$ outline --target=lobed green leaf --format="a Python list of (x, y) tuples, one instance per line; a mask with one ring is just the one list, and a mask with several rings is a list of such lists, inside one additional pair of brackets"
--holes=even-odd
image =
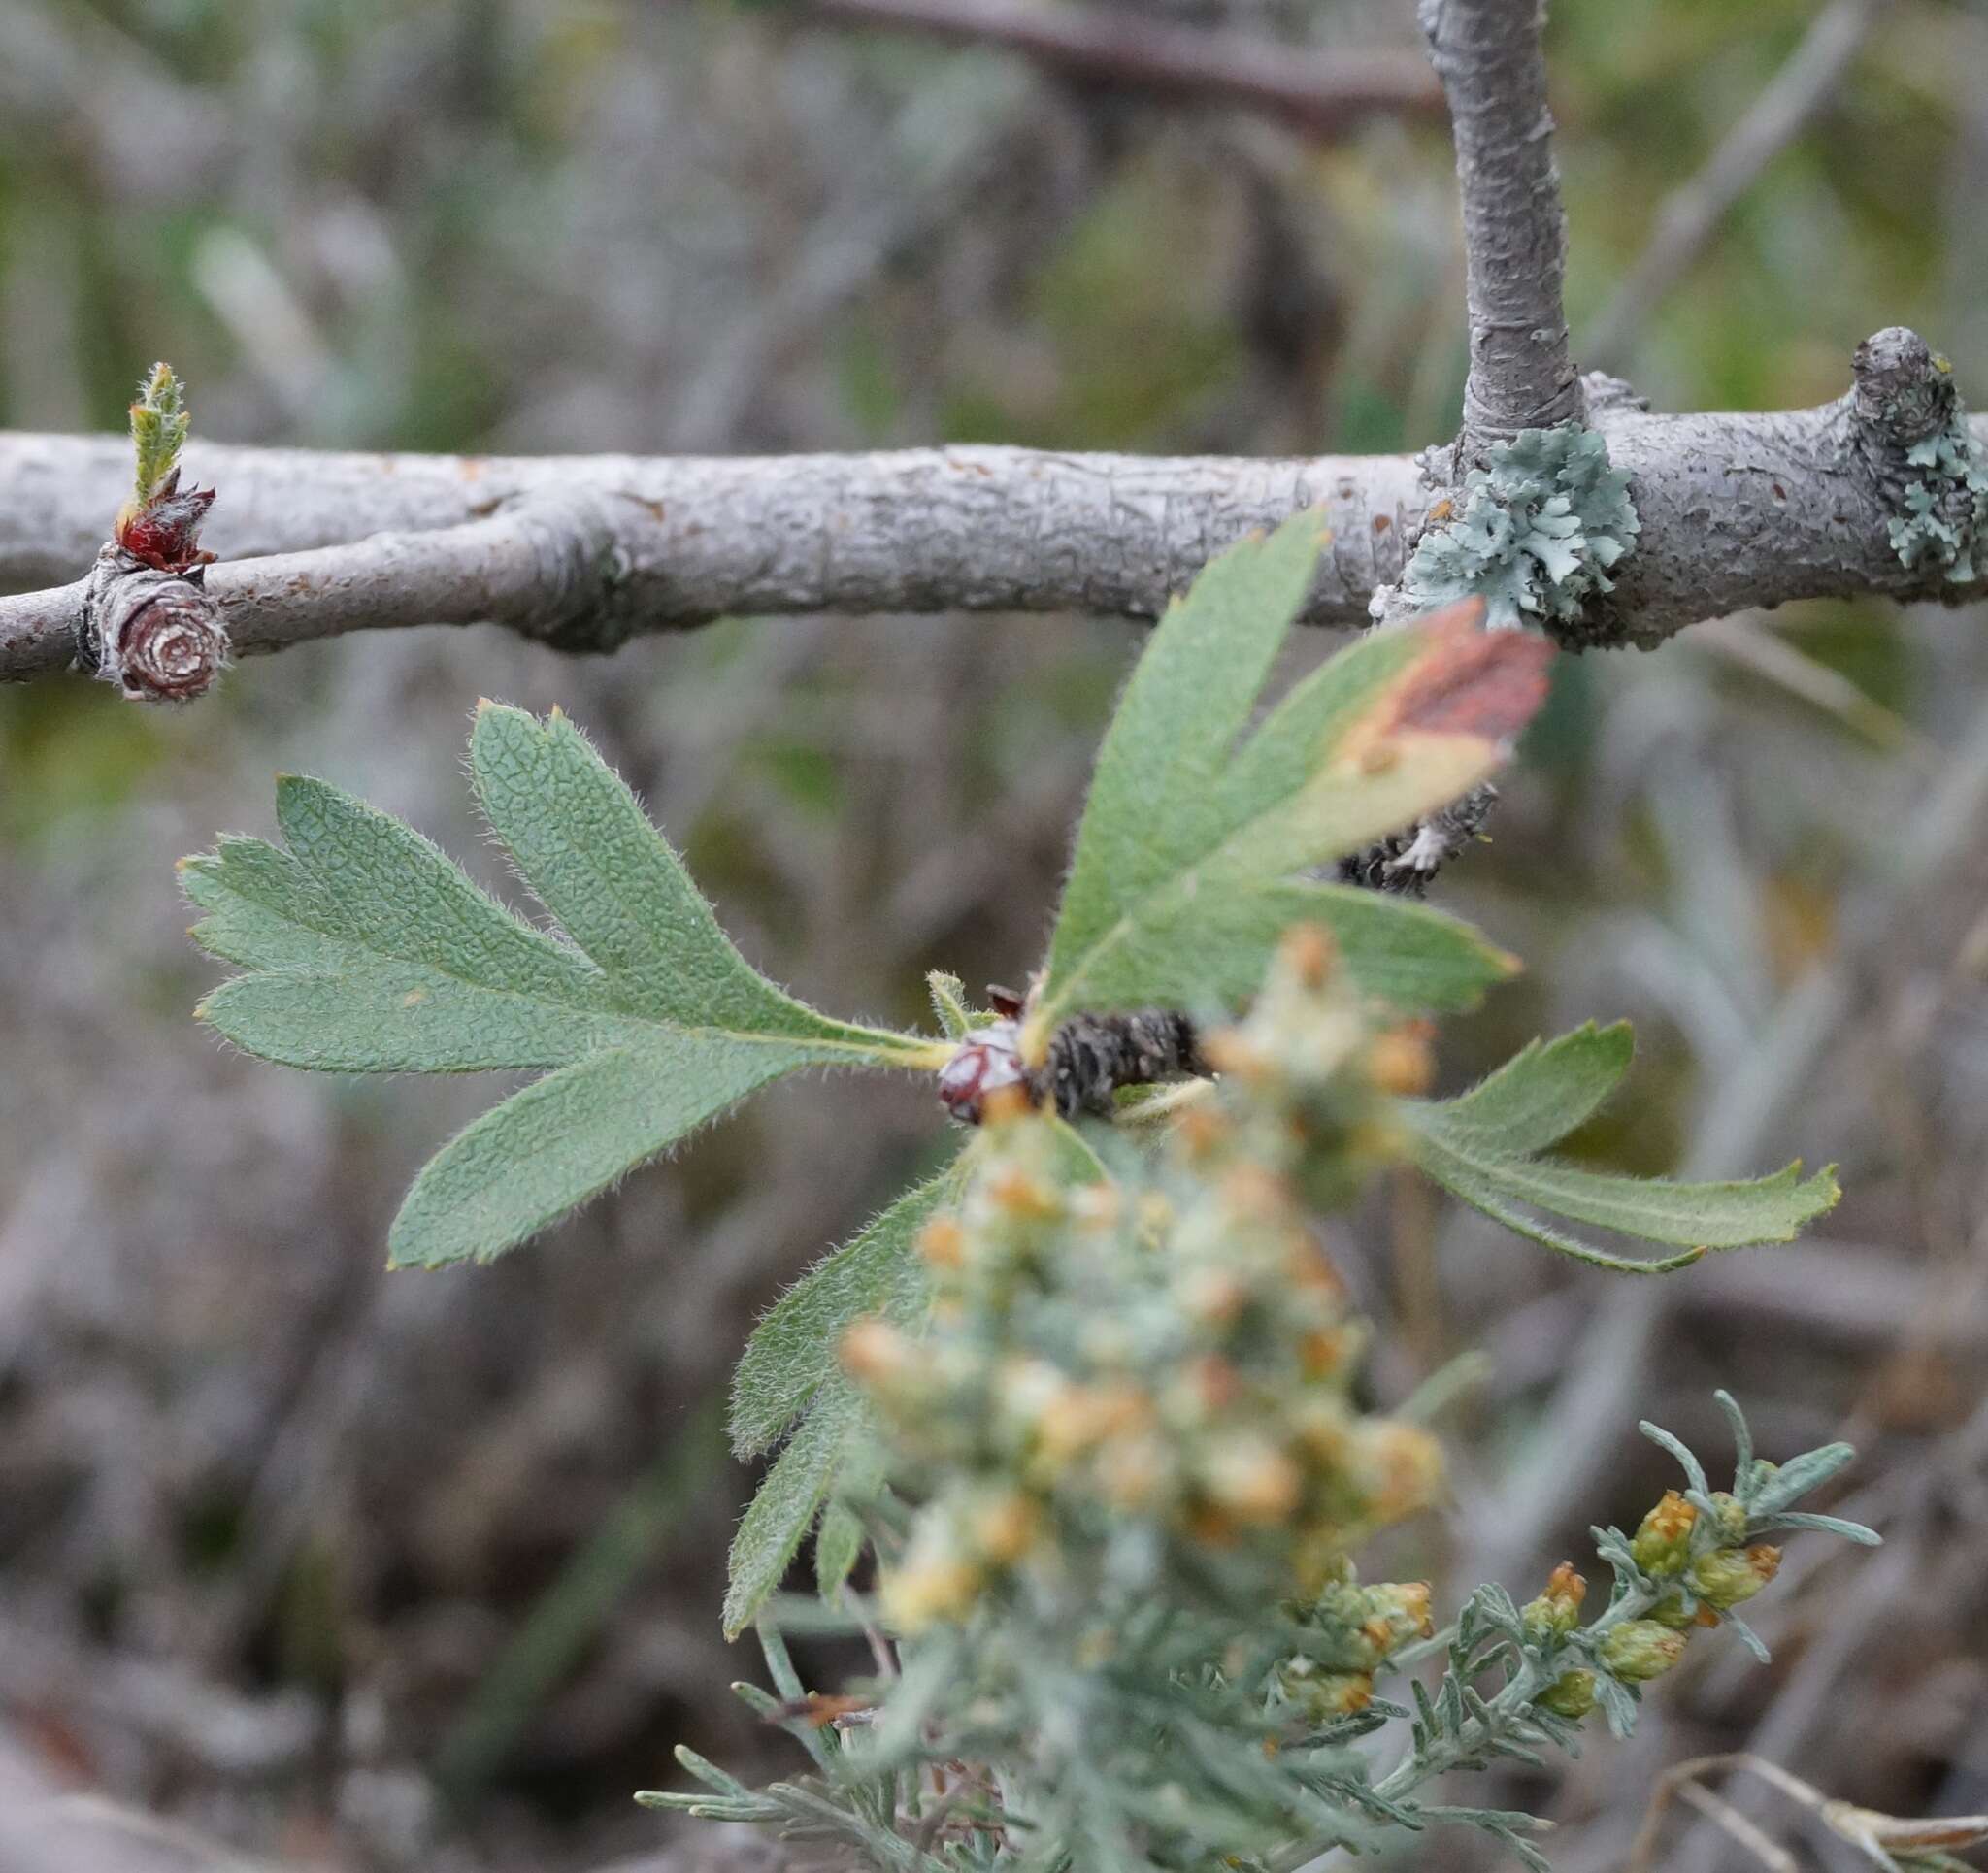
[(1453, 1135), (1467, 1135), (1485, 1150), (1513, 1155), (1538, 1151), (1554, 1144), (1591, 1118), (1619, 1084), (1635, 1053), (1633, 1031), (1626, 1021), (1603, 1029), (1592, 1023), (1550, 1041), (1536, 1039), (1468, 1093), (1438, 1104), (1442, 1130)]
[(518, 710), (483, 705), (472, 740), (472, 773), (487, 818), (571, 942), (533, 927), (476, 887), (441, 851), (412, 829), (318, 780), (285, 776), (277, 793), (282, 846), (235, 838), (182, 867), (186, 895), (205, 914), (193, 933), (208, 949), (248, 970), (214, 991), (199, 1013), (243, 1049), (288, 1065), (342, 1072), (555, 1069), (464, 1129), (418, 1176), (390, 1232), (391, 1260), (402, 1266), (488, 1258), (521, 1241), (774, 1077), (809, 1066), (925, 1063), (930, 1049), (913, 1038), (833, 1021), (786, 995), (746, 963), (630, 793), (561, 715), (542, 723)]
[[(1430, 1177), (1464, 1201), (1522, 1235), (1579, 1261), (1622, 1271), (1648, 1273), (1674, 1271), (1713, 1250), (1785, 1241), (1836, 1202), (1839, 1194), (1831, 1168), (1804, 1180), (1797, 1163), (1769, 1177), (1738, 1182), (1687, 1183), (1591, 1171), (1532, 1153), (1536, 1142), (1551, 1142), (1593, 1112), (1626, 1065), (1627, 1031), (1589, 1028), (1545, 1047), (1529, 1047), (1507, 1068), (1457, 1101), (1403, 1101), (1414, 1161)], [(1534, 1214), (1536, 1210), (1685, 1252), (1640, 1261), (1596, 1248)]]
[[(1306, 874), (1413, 822), (1485, 777), (1543, 695), (1544, 643), (1518, 636), (1488, 643), (1468, 606), (1426, 625), (1372, 635), (1312, 673), (1245, 739), (1259, 691), (1309, 587), (1321, 541), (1314, 518), (1300, 514), (1266, 541), (1246, 543), (1215, 559), (1157, 628), (1130, 681), (1102, 746), (1029, 1032), (1031, 1053), (1071, 1014), (1155, 1003), (1197, 1007), (1233, 1003), (1256, 986), (1278, 935), (1297, 919), (1312, 915), (1341, 933), (1350, 973), (1368, 992), (1409, 1007), (1465, 1006), (1508, 966), (1475, 936), (1392, 899), (1331, 894)], [(1411, 967), (1395, 966), (1395, 936), (1415, 955)]]

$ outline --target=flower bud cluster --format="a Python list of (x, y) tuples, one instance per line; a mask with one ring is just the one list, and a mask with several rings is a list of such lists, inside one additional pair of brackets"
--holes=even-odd
[(1647, 1512), (1631, 1538), (1612, 1537), (1642, 1584), (1587, 1631), (1579, 1624), (1587, 1583), (1567, 1561), (1556, 1567), (1541, 1594), (1519, 1610), (1524, 1632), (1544, 1660), (1573, 1666), (1550, 1679), (1536, 1702), (1557, 1716), (1579, 1722), (1598, 1702), (1598, 1672), (1628, 1686), (1641, 1685), (1667, 1673), (1682, 1659), (1691, 1628), (1716, 1627), (1722, 1614), (1758, 1594), (1776, 1575), (1781, 1552), (1771, 1544), (1747, 1541), (1749, 1516), (1737, 1498), (1722, 1492), (1699, 1498), (1710, 1511), (1672, 1489)]
[(1373, 1700), (1375, 1674), (1406, 1646), (1434, 1635), (1430, 1585), (1422, 1582), (1359, 1585), (1348, 1563), (1343, 1579), (1329, 1586), (1309, 1605), (1291, 1610), (1300, 1624), (1332, 1638), (1337, 1649), (1330, 1659), (1308, 1654), (1284, 1659), (1275, 1671), (1271, 1693), (1274, 1706), (1290, 1709), (1309, 1729), (1365, 1710)]
[(934, 1294), (931, 1328), (921, 1339), (865, 1321), (845, 1340), (844, 1363), (878, 1409), (899, 1493), (919, 1504), (905, 1550), (884, 1575), (884, 1610), (903, 1630), (964, 1620), (991, 1596), (1036, 1608), (1105, 1606), (1186, 1592), (1206, 1610), (1297, 1604), (1309, 1619), (1345, 1634), (1343, 1671), (1358, 1678), (1427, 1622), (1426, 1589), (1351, 1586), (1344, 1556), (1368, 1532), (1428, 1505), (1442, 1474), (1438, 1447), (1421, 1429), (1363, 1413), (1349, 1396), (1366, 1332), (1306, 1215), (1310, 1192), (1356, 1183), (1366, 1164), (1389, 1148), (1385, 1092), (1417, 1069), (1412, 1041), (1373, 1034), (1334, 971), (1329, 944), (1309, 930), (1290, 939), (1249, 1022), (1209, 1039), (1224, 1080), (1217, 1096), (1188, 1109), (1155, 1162), (1116, 1162), (1110, 1181), (1065, 1125), (1020, 1105), (987, 1113), (977, 1170), (958, 1214), (938, 1219), (920, 1240)]

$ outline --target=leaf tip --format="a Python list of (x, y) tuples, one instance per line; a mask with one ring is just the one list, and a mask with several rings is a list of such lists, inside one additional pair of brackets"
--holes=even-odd
[(1428, 649), (1410, 669), (1395, 702), (1394, 727), (1430, 733), (1466, 735), (1504, 744), (1515, 738), (1543, 705), (1556, 647), (1549, 639), (1532, 632), (1481, 630), (1482, 599), (1474, 596), (1431, 614), (1417, 627), (1427, 634)]

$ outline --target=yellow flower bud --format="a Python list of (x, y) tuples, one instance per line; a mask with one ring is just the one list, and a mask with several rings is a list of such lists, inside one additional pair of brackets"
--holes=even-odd
[(1625, 1683), (1640, 1683), (1656, 1678), (1673, 1667), (1684, 1654), (1686, 1636), (1646, 1619), (1627, 1622), (1607, 1632), (1601, 1645), (1601, 1661), (1611, 1674)]
[(1061, 1206), (1057, 1191), (1019, 1166), (1009, 1166), (999, 1170), (988, 1180), (985, 1191), (987, 1200), (997, 1209), (1017, 1220), (1045, 1221), (1059, 1215)]
[(1543, 1709), (1575, 1722), (1584, 1718), (1593, 1708), (1596, 1701), (1595, 1674), (1590, 1670), (1574, 1669), (1565, 1673), (1540, 1693), (1536, 1701)]
[(1237, 1437), (1215, 1453), (1205, 1466), (1206, 1486), (1213, 1501), (1244, 1523), (1261, 1525), (1277, 1523), (1290, 1515), (1299, 1502), (1303, 1485), (1301, 1472), (1289, 1457), (1259, 1437)]
[(1041, 1512), (1037, 1503), (1016, 1490), (997, 1493), (976, 1505), (969, 1516), (969, 1532), (979, 1555), (987, 1561), (997, 1565), (1012, 1565), (1035, 1546), (1041, 1528)]
[(1310, 1711), (1319, 1717), (1354, 1715), (1368, 1707), (1373, 1697), (1373, 1680), (1371, 1674), (1363, 1672), (1326, 1674), (1308, 1689), (1307, 1702)]
[(1380, 1522), (1394, 1522), (1409, 1515), (1433, 1502), (1444, 1475), (1441, 1449), (1434, 1437), (1416, 1426), (1383, 1421), (1367, 1426), (1363, 1443), (1364, 1466), (1372, 1479), (1370, 1513)]
[(871, 1316), (856, 1320), (844, 1334), (839, 1351), (845, 1369), (862, 1384), (875, 1388), (902, 1379), (911, 1366), (914, 1350), (906, 1335), (880, 1318)]
[(1718, 1492), (1709, 1496), (1714, 1512), (1714, 1526), (1723, 1546), (1735, 1546), (1743, 1540), (1747, 1527), (1747, 1517), (1743, 1506), (1730, 1493)]
[(1332, 975), (1338, 948), (1331, 932), (1321, 924), (1308, 923), (1295, 926), (1280, 939), (1276, 963), (1299, 986), (1314, 992), (1324, 987)]
[(878, 1594), (886, 1619), (903, 1632), (916, 1632), (939, 1623), (961, 1619), (970, 1611), (985, 1578), (979, 1565), (959, 1552), (950, 1526), (927, 1519), (920, 1525), (902, 1565), (885, 1573)]
[(921, 1231), (917, 1243), (918, 1251), (927, 1264), (935, 1268), (952, 1270), (961, 1267), (965, 1263), (966, 1239), (965, 1232), (957, 1218), (948, 1215), (935, 1218)]
[(1667, 1491), (1659, 1503), (1646, 1514), (1630, 1547), (1638, 1564), (1652, 1575), (1679, 1572), (1688, 1557), (1691, 1534), (1698, 1519), (1698, 1510), (1675, 1491)]
[(1374, 1086), (1382, 1093), (1406, 1097), (1427, 1093), (1434, 1079), (1434, 1060), (1430, 1048), (1426, 1024), (1413, 1024), (1379, 1035), (1369, 1045), (1366, 1060), (1367, 1075)]
[(1522, 1618), (1529, 1632), (1539, 1637), (1550, 1635), (1564, 1636), (1574, 1630), (1578, 1624), (1587, 1588), (1585, 1580), (1568, 1561), (1562, 1561), (1553, 1571), (1541, 1594), (1526, 1604), (1522, 1611)]
[(1775, 1577), (1780, 1561), (1780, 1550), (1769, 1544), (1756, 1544), (1744, 1550), (1719, 1549), (1697, 1558), (1686, 1577), (1694, 1592), (1709, 1606), (1722, 1611), (1751, 1598)]

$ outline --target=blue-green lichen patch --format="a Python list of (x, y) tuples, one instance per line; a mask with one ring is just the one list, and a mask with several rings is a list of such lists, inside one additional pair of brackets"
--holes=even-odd
[(1948, 583), (1969, 584), (1988, 574), (1988, 454), (1973, 438), (1964, 411), (1956, 405), (1943, 425), (1908, 447), (1904, 458), (1908, 466), (1924, 472), (1905, 487), (1900, 501), (1904, 509), (1888, 520), (1888, 540), (1905, 566), (1912, 571), (1936, 566)]
[(1629, 492), (1630, 474), (1610, 466), (1605, 438), (1595, 430), (1569, 425), (1522, 432), (1509, 443), (1493, 445), (1486, 466), (1467, 476), (1459, 512), (1424, 533), (1403, 576), (1402, 593), (1417, 609), (1478, 594), (1486, 600), (1486, 626), (1508, 629), (1530, 624), (1572, 626), (1579, 620), (1590, 598), (1613, 589), (1608, 574), (1631, 548), (1641, 527)]

